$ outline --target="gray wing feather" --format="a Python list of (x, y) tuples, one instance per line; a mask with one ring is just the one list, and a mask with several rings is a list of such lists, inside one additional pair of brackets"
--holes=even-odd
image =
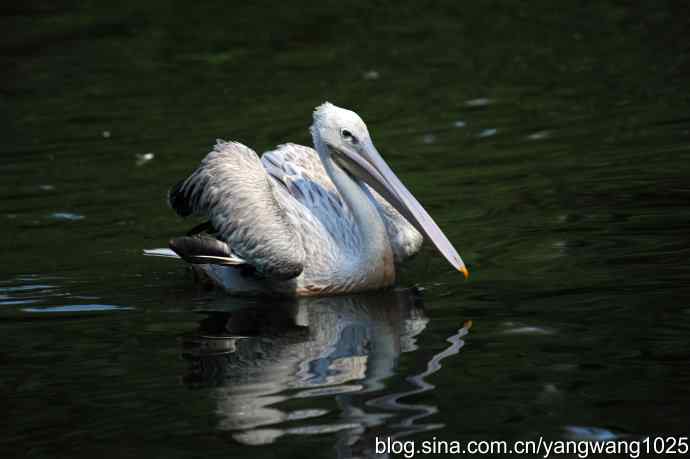
[(261, 160), (268, 173), (284, 183), (291, 181), (301, 181), (313, 183), (319, 185), (328, 191), (339, 195), (337, 189), (328, 175), (317, 152), (313, 148), (291, 143), (279, 145), (276, 149), (267, 152), (262, 155)]
[(297, 234), (275, 198), (273, 184), (255, 152), (240, 143), (219, 141), (212, 151), (204, 158), (198, 168), (186, 179), (175, 186), (169, 194), (170, 205), (182, 216), (193, 214), (207, 217), (218, 233), (218, 238), (228, 244), (234, 254), (253, 266), (264, 275), (281, 279), (297, 277), (303, 270), (304, 252)]
[(359, 244), (360, 233), (357, 228), (357, 224), (352, 213), (328, 175), (317, 152), (309, 147), (290, 143), (280, 145), (274, 149), (263, 154), (261, 160), (268, 173), (297, 201), (309, 211), (309, 215), (318, 220), (320, 225), (329, 233), (331, 237), (342, 245), (355, 247)]
[[(334, 237), (341, 241), (351, 241), (356, 244), (357, 233), (353, 216), (326, 171), (317, 152), (313, 148), (289, 143), (278, 146), (275, 150), (267, 152), (262, 155), (261, 161), (270, 175), (285, 186), (293, 197), (312, 210)], [(384, 223), (393, 251), (395, 260), (398, 264), (418, 252), (423, 242), (423, 237), (397, 210), (372, 188), (367, 186), (372, 195)]]

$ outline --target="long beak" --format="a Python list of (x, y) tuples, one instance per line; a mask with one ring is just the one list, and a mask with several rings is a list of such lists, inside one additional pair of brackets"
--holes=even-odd
[(421, 233), (432, 242), (444, 257), (467, 278), (470, 274), (460, 256), (442, 231), (422, 206), (397, 177), (380, 155), (371, 141), (367, 140), (362, 146), (366, 157), (354, 152), (333, 149), (336, 154), (332, 156), (338, 163), (352, 174), (360, 178), (370, 185), (392, 205)]

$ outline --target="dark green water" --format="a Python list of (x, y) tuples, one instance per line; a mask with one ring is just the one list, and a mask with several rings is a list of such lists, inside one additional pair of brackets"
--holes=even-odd
[[(153, 2), (102, 2), (34, 2), (1, 7), (0, 172), (0, 407), (4, 420), (0, 441), (3, 457), (343, 457), (370, 455), (376, 435), (403, 439), (490, 440), (588, 438), (688, 434), (690, 398), (690, 12), (681, 0), (636, 7), (635, 2), (375, 2), (370, 6), (337, 2), (273, 5), (266, 1), (238, 5)], [(235, 299), (194, 287), (182, 264), (140, 256), (143, 248), (159, 247), (191, 225), (178, 220), (163, 202), (167, 188), (190, 171), (218, 137), (239, 140), (261, 151), (285, 141), (307, 143), (312, 108), (326, 100), (357, 110), (367, 122), (380, 151), (453, 240), (473, 273), (467, 283), (429, 248), (406, 267), (397, 291), (283, 304)]]

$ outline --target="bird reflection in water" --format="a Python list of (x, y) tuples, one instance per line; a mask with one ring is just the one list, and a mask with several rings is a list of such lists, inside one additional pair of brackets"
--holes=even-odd
[[(441, 368), (440, 360), (458, 352), (463, 344), (462, 338), (468, 331), (464, 327), (448, 339), (450, 345), (427, 362), (426, 369), (416, 374), (395, 376), (399, 355), (417, 350), (416, 338), (426, 327), (428, 320), (424, 313), (420, 295), (412, 290), (396, 290), (367, 295), (299, 299), (292, 302), (240, 308), (231, 312), (207, 311), (198, 332), (183, 339), (183, 355), (190, 363), (185, 382), (191, 388), (212, 387), (220, 429), (229, 432), (236, 441), (246, 444), (268, 444), (286, 435), (335, 433), (339, 458), (373, 454), (374, 436), (399, 437), (442, 426), (435, 424), (422, 424), (420, 420), (438, 411), (435, 406), (407, 403), (401, 399), (435, 388), (424, 379)], [(315, 397), (321, 400), (305, 403), (306, 399)]]

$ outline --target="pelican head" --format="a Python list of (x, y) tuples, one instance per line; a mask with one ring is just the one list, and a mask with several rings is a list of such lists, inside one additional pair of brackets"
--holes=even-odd
[(327, 102), (315, 109), (311, 131), (315, 147), (322, 157), (329, 156), (336, 165), (348, 173), (353, 179), (365, 182), (380, 194), (392, 205), (421, 233), (430, 240), (447, 260), (467, 278), (468, 274), (467, 268), (458, 253), (438, 226), (422, 206), (397, 177), (378, 152), (373, 143), (365, 123), (355, 112), (341, 108)]

